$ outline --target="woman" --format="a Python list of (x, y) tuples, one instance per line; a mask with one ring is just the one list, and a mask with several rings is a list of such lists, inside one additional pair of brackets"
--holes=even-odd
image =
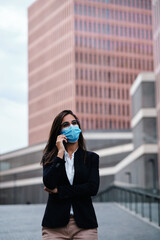
[(43, 177), (44, 189), (49, 193), (48, 200), (42, 222), (42, 240), (65, 239), (77, 239), (98, 240), (97, 231), (98, 224), (92, 203), (91, 196), (96, 195), (99, 187), (99, 157), (96, 153), (87, 151), (86, 148), (79, 121), (76, 115), (70, 110), (64, 110), (57, 115), (53, 122), (47, 144), (43, 152), (44, 154), (41, 163), (43, 166)]

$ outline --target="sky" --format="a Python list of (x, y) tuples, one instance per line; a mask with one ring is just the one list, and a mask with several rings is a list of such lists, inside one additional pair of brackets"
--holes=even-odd
[(0, 154), (6, 153), (15, 150), (28, 146), (28, 59), (27, 46), (28, 36), (27, 9), (35, 0), (0, 0)]

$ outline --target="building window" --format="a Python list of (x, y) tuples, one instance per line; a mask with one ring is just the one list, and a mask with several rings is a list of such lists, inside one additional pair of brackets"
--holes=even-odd
[(96, 10), (94, 6), (93, 9), (93, 17), (96, 17)]
[(109, 19), (109, 9), (106, 9), (106, 18)]
[(92, 31), (91, 22), (89, 22), (89, 32), (91, 32)]
[(75, 46), (79, 45), (78, 44), (78, 38), (75, 34)]
[(81, 68), (80, 73), (80, 78), (83, 79), (83, 70)]
[(104, 98), (108, 97), (107, 96), (106, 86), (105, 88), (104, 86)]
[(92, 82), (92, 70), (90, 70), (90, 79)]
[(79, 14), (82, 15), (82, 7), (80, 3), (79, 8)]
[(79, 87), (80, 86), (76, 85), (76, 95), (79, 95)]
[(103, 24), (102, 27), (102, 33), (105, 34), (105, 24)]
[(111, 109), (112, 110), (111, 108), (111, 104), (109, 104), (109, 112), (110, 116), (112, 113)]
[(111, 75), (109, 71), (108, 73), (108, 82), (112, 81), (111, 80)]
[(93, 113), (93, 103), (90, 104), (91, 113)]
[(105, 40), (103, 40), (103, 49), (105, 49)]
[(133, 13), (132, 17), (133, 15), (133, 22), (135, 22), (135, 13)]
[(104, 54), (103, 59), (103, 64), (105, 67), (106, 63), (106, 56)]
[(95, 69), (94, 76), (95, 81), (97, 81), (97, 71)]
[(80, 37), (80, 44), (81, 48), (83, 44), (83, 39), (84, 38)]
[(82, 28), (82, 21), (80, 19), (79, 23), (79, 27), (80, 31), (84, 30)]
[(150, 40), (152, 40), (152, 30), (150, 30)]
[(103, 129), (103, 122), (104, 121), (100, 120), (100, 128)]
[(75, 61), (78, 62), (78, 53), (76, 51), (75, 56)]
[(81, 123), (82, 129), (84, 129), (84, 121), (83, 117), (81, 121), (82, 125)]
[(145, 13), (145, 24), (148, 24), (148, 17)]
[(75, 30), (79, 29), (78, 28), (78, 24), (76, 19), (75, 21)]
[(78, 73), (78, 69), (76, 67), (76, 79), (80, 78), (79, 77)]
[(142, 13), (141, 16), (141, 23), (144, 23), (144, 17)]
[(88, 101), (86, 104), (86, 113), (88, 113)]
[(76, 111), (79, 112), (79, 102), (76, 102)]
[(85, 47), (87, 47), (87, 37), (84, 38), (85, 42)]
[(103, 80), (102, 79), (101, 71), (99, 71), (99, 81)]
[(110, 40), (107, 40), (107, 50), (110, 50)]
[(85, 20), (84, 25), (84, 31), (87, 31), (87, 22)]
[(105, 18), (105, 9), (102, 9), (102, 18)]
[(100, 86), (99, 91), (99, 96), (102, 97), (102, 88)]
[(96, 32), (96, 23), (94, 21), (93, 26), (93, 31)]
[(86, 128), (89, 129), (89, 122), (87, 118), (86, 121)]
[(89, 54), (89, 63), (92, 64), (92, 54)]
[(77, 4), (74, 4), (74, 13), (77, 14)]
[(83, 11), (84, 16), (88, 15), (87, 14), (87, 6), (85, 5), (84, 4)]
[(83, 96), (83, 86), (81, 86), (81, 96)]
[(105, 106), (104, 110), (104, 113), (107, 114), (107, 105), (105, 102), (104, 108)]
[(101, 39), (98, 39), (98, 48), (101, 49)]
[(100, 19), (101, 15), (101, 10), (102, 9), (98, 8), (98, 16)]
[(91, 119), (91, 129), (93, 129), (93, 119)]
[(89, 38), (89, 46), (91, 49), (92, 45), (92, 40), (93, 39)]
[(90, 87), (90, 95), (92, 98), (93, 94), (93, 90), (91, 85)]
[(149, 18), (149, 24), (152, 25), (152, 15), (150, 15)]
[(132, 37), (132, 31), (130, 26), (129, 29), (129, 37)]
[(81, 111), (83, 114), (84, 110), (84, 106), (82, 101), (81, 103)]
[(106, 75), (106, 72), (104, 72), (104, 81), (105, 83), (107, 79)]
[(83, 60), (83, 55), (84, 54), (80, 53), (80, 61), (82, 64)]
[(108, 93), (108, 97), (111, 98), (111, 88), (109, 86)]
[(105, 129), (107, 129), (107, 119), (105, 119)]
[(94, 48), (96, 48), (96, 39), (94, 37)]
[(122, 20), (122, 11), (119, 12), (120, 18), (121, 22)]
[(98, 119), (96, 119), (96, 129), (98, 129)]
[(106, 31), (109, 36), (110, 33), (110, 27), (108, 23), (107, 26), (107, 27)]
[(95, 88), (95, 97), (97, 97), (97, 87), (95, 86), (94, 90)]
[(88, 72), (86, 68), (85, 71), (85, 79), (88, 80)]
[(88, 63), (88, 56), (86, 52), (85, 55), (85, 63)]
[(118, 115), (121, 115), (121, 110), (120, 112), (121, 108), (120, 110), (120, 105), (118, 105)]
[(88, 13), (90, 17), (91, 15), (91, 6), (88, 7)]
[(95, 105), (95, 113), (98, 113), (98, 107), (96, 102)]
[(98, 33), (101, 33), (101, 26), (99, 22), (98, 25)]

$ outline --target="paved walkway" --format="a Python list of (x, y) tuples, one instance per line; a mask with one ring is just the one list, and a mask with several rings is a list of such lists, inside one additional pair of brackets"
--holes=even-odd
[[(123, 209), (117, 205), (113, 203), (96, 203), (94, 204), (98, 220), (99, 226), (98, 230), (99, 238), (98, 240), (160, 240), (160, 229), (157, 228), (131, 214)], [(33, 205), (0, 205), (0, 240), (41, 240), (41, 222), (45, 207), (45, 204), (39, 204)]]

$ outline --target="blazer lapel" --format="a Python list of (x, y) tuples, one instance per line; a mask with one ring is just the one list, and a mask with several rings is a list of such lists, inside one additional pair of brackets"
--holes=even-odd
[(74, 156), (74, 169), (75, 171), (73, 180), (73, 184), (75, 184), (78, 176), (79, 175), (79, 171), (78, 171), (80, 168), (81, 162), (83, 159), (83, 155), (84, 151), (80, 146), (75, 153)]
[[(66, 171), (65, 163), (63, 166), (64, 170), (65, 180), (66, 178), (66, 184), (67, 182), (70, 186), (70, 184)], [(64, 158), (65, 154), (63, 157), (64, 162), (65, 160), (65, 156)]]

